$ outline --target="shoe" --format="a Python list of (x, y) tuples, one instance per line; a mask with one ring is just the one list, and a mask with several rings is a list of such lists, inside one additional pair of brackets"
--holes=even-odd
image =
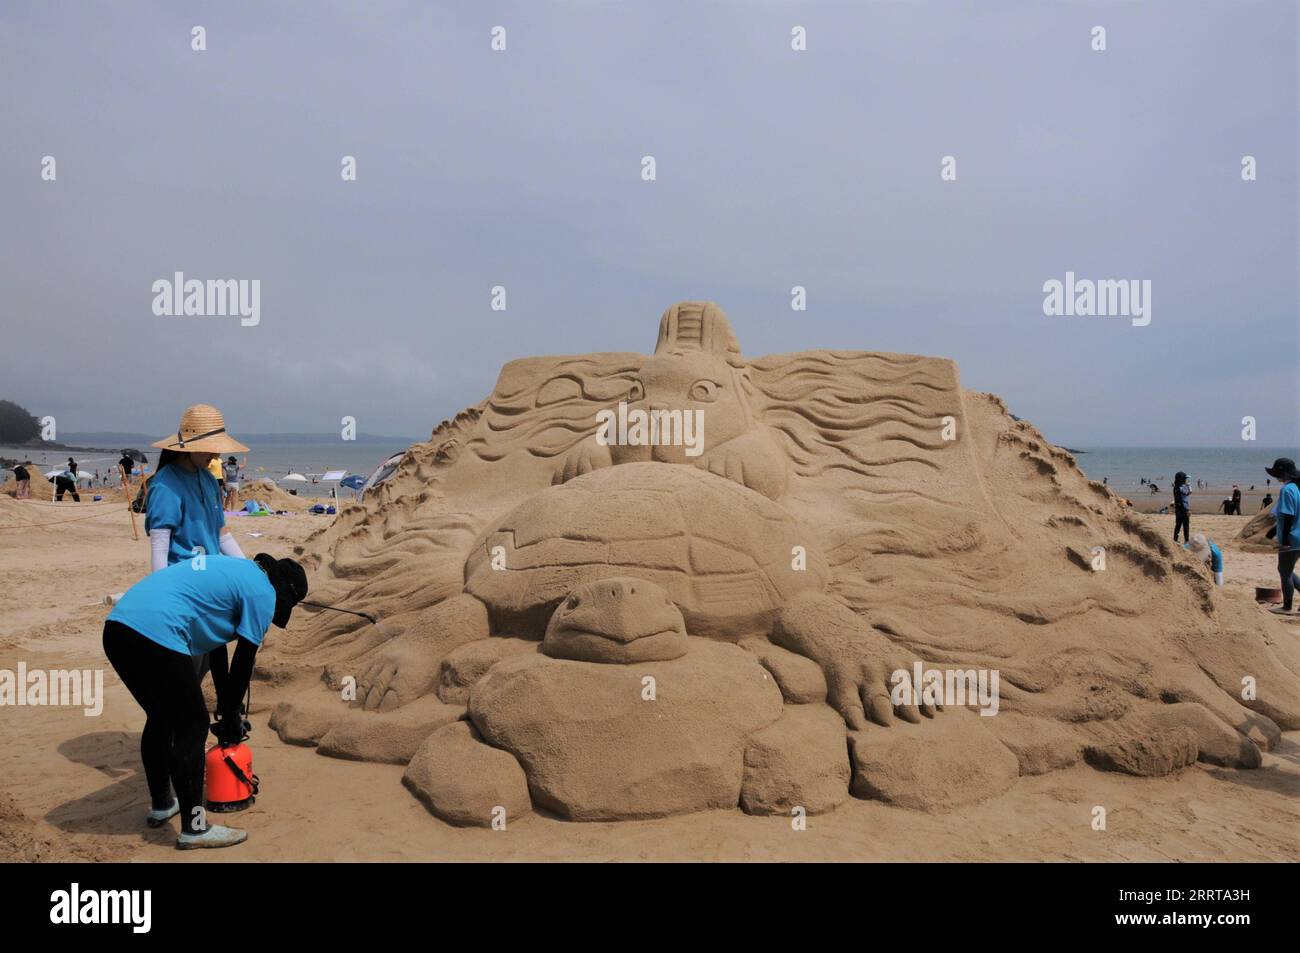
[(1282, 615), (1292, 615), (1294, 611), (1280, 606), (1269, 607), (1268, 611), (1275, 614)]
[(177, 849), (183, 850), (205, 848), (218, 848), (232, 846), (242, 843), (248, 838), (248, 831), (226, 827), (221, 825), (211, 825), (201, 834), (183, 833), (178, 836), (176, 844)]
[(150, 827), (159, 827), (175, 816), (179, 813), (179, 804), (178, 800), (174, 798), (170, 806), (164, 810), (151, 809), (146, 816), (146, 824)]

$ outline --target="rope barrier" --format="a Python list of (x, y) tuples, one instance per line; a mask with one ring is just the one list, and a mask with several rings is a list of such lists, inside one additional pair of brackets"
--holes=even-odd
[(11, 529), (35, 527), (45, 527), (87, 520), (111, 514), (105, 513), (97, 513), (68, 520), (64, 520), (41, 523), (14, 524), (7, 526), (0, 526), (0, 531)]
[[(52, 502), (44, 501), (28, 498), (19, 499), (11, 497), (17, 502), (34, 505), (66, 507), (68, 504), (64, 502)], [(105, 500), (100, 501), (87, 501), (80, 503), (72, 501), (75, 506), (95, 506), (99, 507), (111, 505), (120, 505), (119, 501)]]

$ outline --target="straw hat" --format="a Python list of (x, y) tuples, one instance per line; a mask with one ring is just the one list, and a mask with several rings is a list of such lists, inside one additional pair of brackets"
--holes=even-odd
[(224, 417), (216, 407), (200, 404), (187, 408), (183, 414), (177, 432), (152, 444), (155, 448), (173, 450), (179, 452), (247, 452), (249, 448), (236, 441), (226, 433)]

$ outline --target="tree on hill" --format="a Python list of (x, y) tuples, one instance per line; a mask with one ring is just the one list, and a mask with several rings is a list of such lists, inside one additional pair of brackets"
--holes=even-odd
[(38, 419), (20, 405), (8, 400), (0, 400), (0, 444), (22, 444), (40, 437), (40, 425)]

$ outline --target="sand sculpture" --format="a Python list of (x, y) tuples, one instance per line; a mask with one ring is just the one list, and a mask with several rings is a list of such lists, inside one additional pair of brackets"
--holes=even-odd
[(1276, 552), (1277, 547), (1276, 538), (1268, 535), (1276, 527), (1276, 518), (1273, 505), (1251, 517), (1241, 531), (1238, 538), (1242, 541), (1244, 549), (1272, 553)]
[[(1251, 769), (1284, 728), (1300, 727), (1299, 661), (1292, 640), (1270, 638), (1272, 620), (1249, 606), (1224, 602), (1197, 563), (1154, 532), (993, 396), (962, 391), (951, 361), (883, 353), (812, 351), (747, 361), (718, 306), (686, 301), (663, 314), (655, 352), (530, 358), (506, 364), (489, 399), (437, 427), (429, 442), (412, 448), (396, 475), (308, 543), (314, 593), (381, 617), (380, 626), (326, 612), (307, 617), (268, 648), (263, 672), (279, 701), (271, 722), (282, 738), (336, 756), (407, 764), (405, 783), (437, 816), (456, 824), (484, 824), (539, 808), (569, 819), (626, 819), (738, 806), (749, 813), (827, 812), (851, 795), (932, 811), (995, 795), (1017, 779), (1078, 763), (1140, 775), (1170, 774), (1199, 761)], [(996, 697), (908, 696), (899, 683), (974, 685), (987, 674)], [(676, 411), (647, 444), (636, 412)]]

